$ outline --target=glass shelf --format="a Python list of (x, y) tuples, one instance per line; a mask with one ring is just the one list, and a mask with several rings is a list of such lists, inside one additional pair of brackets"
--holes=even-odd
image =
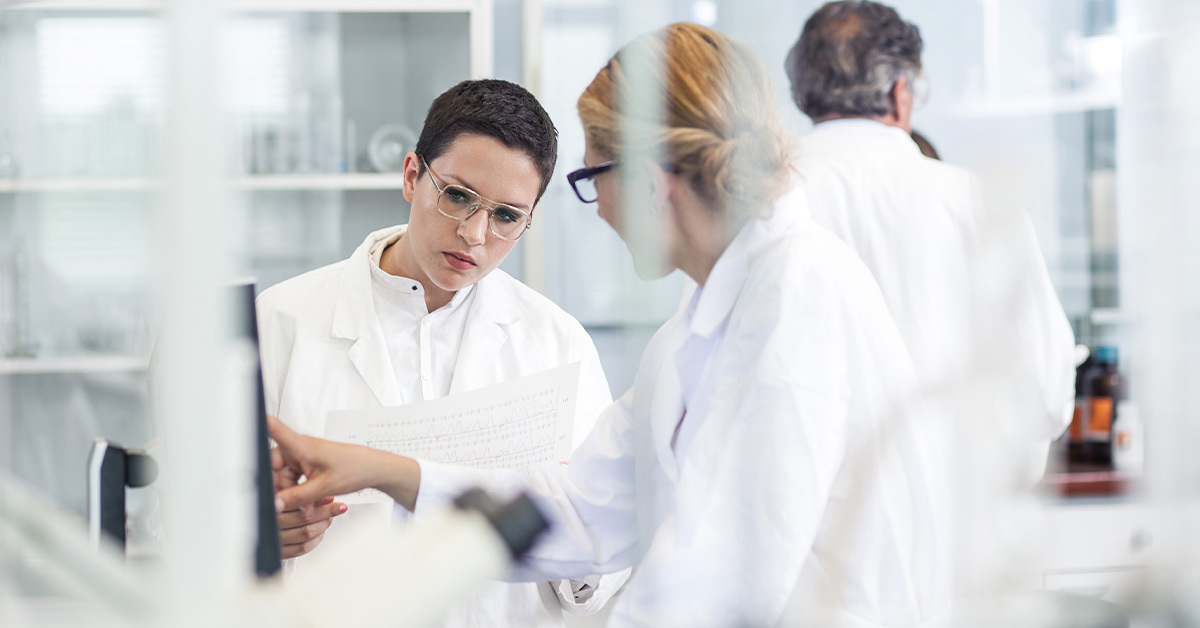
[(41, 358), (0, 358), (0, 375), (27, 374), (85, 373), (138, 372), (147, 370), (150, 356), (122, 354), (97, 354), (91, 355), (65, 356)]
[[(401, 173), (346, 173), (342, 174), (307, 174), (248, 176), (232, 178), (231, 184), (235, 189), (254, 190), (398, 190), (403, 188), (404, 180)], [(158, 180), (147, 178), (90, 178), (0, 179), (0, 193), (49, 192), (145, 191), (155, 189), (159, 186)]]
[[(333, 12), (345, 13), (350, 12), (456, 12), (477, 11), (491, 5), (485, 0), (350, 0), (344, 1), (318, 0), (233, 0), (227, 3), (228, 10), (239, 11)], [(164, 2), (152, 0), (18, 0), (3, 8), (7, 10), (71, 11), (157, 11), (163, 8)]]

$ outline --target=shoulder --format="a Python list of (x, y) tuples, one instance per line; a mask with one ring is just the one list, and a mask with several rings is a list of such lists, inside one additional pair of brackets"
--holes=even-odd
[(843, 179), (856, 185), (872, 181), (882, 185), (891, 180), (894, 184), (922, 186), (932, 182), (970, 187), (978, 184), (978, 178), (966, 169), (956, 165), (924, 156), (915, 149), (889, 136), (886, 141), (879, 137), (846, 135), (834, 129), (811, 132), (797, 140), (796, 166), (802, 181), (824, 183), (830, 180)]
[(785, 309), (800, 307), (807, 309), (841, 310), (853, 303), (862, 303), (862, 299), (872, 300), (878, 288), (869, 270), (851, 247), (831, 232), (809, 219), (803, 219), (785, 236), (774, 240), (754, 252), (748, 259), (749, 271), (746, 289), (761, 302), (775, 302)]
[(332, 264), (307, 272), (274, 285), (263, 291), (256, 300), (256, 306), (260, 320), (267, 316), (283, 314), (293, 316), (304, 314), (311, 314), (323, 309), (331, 308), (336, 298), (343, 272), (349, 260), (343, 260)]
[(504, 309), (509, 318), (523, 321), (535, 327), (547, 327), (563, 331), (583, 331), (582, 325), (573, 317), (547, 297), (514, 278), (502, 270), (496, 269), (478, 284), (485, 289), (479, 294), (490, 301), (489, 306)]
[(964, 190), (973, 190), (980, 185), (980, 180), (975, 174), (964, 168), (950, 163), (922, 156), (918, 159), (914, 159), (913, 167), (931, 178), (935, 178), (945, 185), (952, 185), (960, 187)]
[(498, 269), (488, 275), (481, 283), (487, 292), (480, 292), (489, 298), (489, 306), (502, 311), (496, 311), (497, 319), (521, 323), (508, 327), (512, 333), (520, 333), (533, 351), (539, 346), (551, 353), (565, 349), (573, 353), (585, 347), (594, 353), (594, 348), (590, 338), (579, 321), (547, 297)]

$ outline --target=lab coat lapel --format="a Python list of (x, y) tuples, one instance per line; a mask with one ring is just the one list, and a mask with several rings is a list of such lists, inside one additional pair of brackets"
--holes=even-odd
[[(672, 333), (670, 339), (663, 345), (650, 406), (652, 436), (658, 460), (667, 476), (673, 481), (677, 480), (680, 463), (672, 444), (677, 430), (693, 429), (697, 426), (681, 426), (685, 410), (681, 370), (698, 368), (687, 361), (706, 358), (684, 349), (689, 340), (702, 341), (712, 338), (728, 319), (748, 272), (747, 254), (767, 232), (773, 231), (756, 220), (744, 226), (714, 266), (703, 291), (692, 283), (692, 292), (682, 300), (681, 308), (672, 321)], [(698, 415), (691, 420), (701, 420)]]
[(476, 292), (471, 304), (451, 382), (449, 393), (453, 394), (472, 390), (500, 382), (509, 376), (514, 377), (519, 376), (517, 365), (505, 364), (500, 352), (508, 338), (507, 327), (518, 322), (517, 311), (511, 296), (505, 288), (489, 276), (477, 283), (474, 288)]
[(657, 458), (663, 471), (671, 482), (675, 482), (678, 475), (678, 465), (671, 443), (673, 436), (685, 410), (682, 395), (682, 390), (676, 358), (677, 351), (689, 333), (686, 325), (680, 321), (676, 321), (671, 338), (663, 348), (650, 402), (650, 416), (651, 434)]
[(370, 267), (370, 247), (380, 239), (398, 237), (407, 227), (402, 226), (389, 228), (372, 233), (354, 253), (343, 268), (339, 286), (339, 292), (331, 329), (331, 336), (352, 341), (348, 354), (349, 359), (382, 406), (395, 406), (404, 403), (384, 341), (382, 329), (375, 310)]

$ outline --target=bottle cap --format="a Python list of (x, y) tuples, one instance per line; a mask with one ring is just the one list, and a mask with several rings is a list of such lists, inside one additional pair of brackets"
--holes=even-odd
[(1118, 364), (1118, 351), (1117, 347), (1108, 345), (1101, 345), (1096, 347), (1093, 353), (1096, 362), (1100, 364)]

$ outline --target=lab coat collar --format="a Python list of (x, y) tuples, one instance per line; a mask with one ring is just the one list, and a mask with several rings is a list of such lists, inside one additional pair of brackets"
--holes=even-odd
[(690, 332), (706, 338), (711, 338), (728, 318), (749, 272), (749, 261), (754, 252), (772, 242), (787, 236), (808, 216), (802, 193), (798, 189), (794, 189), (776, 202), (772, 214), (766, 218), (754, 218), (744, 225), (714, 265), (703, 288), (697, 287), (698, 296), (694, 293), (683, 302), (693, 305), (689, 323)]
[(492, 381), (488, 376), (496, 367), (497, 357), (509, 336), (509, 328), (521, 322), (515, 296), (504, 281), (502, 271), (497, 269), (492, 271), (474, 286), (475, 296), (471, 306), (450, 385), (449, 395), (478, 388), (481, 382)]
[(854, 136), (858, 139), (876, 139), (919, 154), (920, 149), (910, 135), (900, 128), (867, 118), (847, 118), (826, 121), (816, 124), (809, 134), (814, 136), (823, 135), (833, 135)]
[[(356, 369), (383, 406), (394, 406), (408, 402), (401, 395), (387, 351), (382, 330), (374, 305), (371, 272), (371, 248), (383, 239), (393, 243), (407, 232), (407, 225), (398, 225), (371, 233), (350, 257), (342, 270), (331, 330), (332, 337), (353, 341), (347, 355)], [(508, 337), (505, 327), (517, 323), (519, 318), (514, 296), (505, 284), (497, 269), (486, 276), (471, 289), (477, 293), (470, 305), (466, 328), (451, 383), (451, 393), (474, 388), (475, 372), (494, 363), (496, 355)]]
[(752, 228), (752, 224), (746, 224), (733, 241), (721, 255), (711, 271), (704, 286), (697, 287), (691, 298), (687, 300), (691, 307), (689, 326), (691, 332), (702, 337), (711, 338), (728, 317), (748, 271), (748, 267), (745, 252), (747, 241), (747, 230)]
[[(692, 283), (692, 292), (686, 295), (676, 316), (687, 325), (674, 328), (678, 335), (667, 342), (676, 351), (685, 346), (687, 334), (711, 339), (726, 325), (736, 301), (749, 275), (754, 255), (763, 248), (793, 233), (796, 227), (808, 218), (802, 192), (797, 187), (777, 201), (769, 218), (753, 218), (742, 227), (713, 267), (702, 289)], [(655, 379), (650, 403), (651, 437), (662, 472), (674, 483), (679, 474), (679, 463), (672, 445), (673, 437), (685, 410), (682, 384), (683, 372), (695, 366), (681, 363), (678, 353), (676, 359), (665, 361)]]
[[(406, 289), (414, 284), (421, 285), (417, 280), (405, 277), (393, 277), (381, 268), (383, 251), (400, 237), (406, 230), (399, 233), (390, 235), (385, 238), (378, 239), (371, 243), (368, 249), (369, 259), (368, 267), (372, 277), (372, 284), (373, 288), (377, 287), (381, 279), (384, 285), (390, 288), (396, 285), (404, 286), (399, 290), (405, 298), (420, 299), (423, 304), (425, 297), (423, 286), (419, 292)], [(461, 307), (474, 291), (475, 285), (469, 285), (455, 292), (449, 303), (438, 310), (451, 311)]]
[(342, 270), (339, 283), (339, 292), (335, 306), (331, 331), (333, 337), (353, 341), (348, 351), (348, 357), (360, 375), (383, 406), (399, 405), (404, 402), (394, 375), (394, 370), (386, 350), (382, 329), (375, 311), (370, 267), (371, 261), (370, 252), (373, 245), (381, 239), (398, 240), (406, 231), (406, 224), (384, 229), (371, 233), (349, 258)]
[(393, 242), (403, 236), (407, 229), (407, 225), (399, 225), (379, 230), (370, 234), (348, 259), (340, 277), (338, 298), (335, 307), (331, 331), (332, 337), (350, 340), (356, 340), (376, 332), (382, 333), (374, 310), (371, 269), (371, 250), (376, 243), (382, 240)]

